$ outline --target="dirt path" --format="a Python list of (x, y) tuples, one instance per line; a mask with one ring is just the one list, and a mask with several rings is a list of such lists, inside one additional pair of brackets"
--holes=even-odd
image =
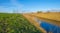
[(40, 30), (44, 33), (46, 33), (46, 31), (42, 28), (40, 27), (39, 23), (34, 20), (34, 17), (28, 14), (23, 14), (23, 16), (27, 18), (30, 22), (32, 24), (37, 28)]

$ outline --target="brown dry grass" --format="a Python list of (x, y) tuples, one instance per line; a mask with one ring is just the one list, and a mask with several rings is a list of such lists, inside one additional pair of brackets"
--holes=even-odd
[(23, 16), (27, 18), (30, 22), (32, 24), (38, 29), (42, 31), (43, 33), (47, 33), (46, 32), (43, 28), (40, 27), (39, 23), (37, 23), (34, 19), (34, 17), (29, 14), (23, 14)]
[(55, 13), (57, 12), (53, 13), (41, 13), (33, 14), (39, 17), (47, 18), (50, 19), (60, 21), (60, 13)]
[(45, 21), (47, 21), (53, 24), (60, 26), (60, 12), (52, 12), (48, 13), (36, 13), (30, 14), (37, 17)]

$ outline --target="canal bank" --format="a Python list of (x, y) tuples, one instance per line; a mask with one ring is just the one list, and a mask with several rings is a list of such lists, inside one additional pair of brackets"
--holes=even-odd
[(35, 17), (35, 21), (39, 23), (41, 25), (39, 26), (46, 30), (47, 33), (60, 33), (60, 27), (53, 24), (48, 23), (45, 21), (43, 21)]
[(46, 33), (46, 31), (41, 27), (40, 27), (39, 23), (35, 21), (33, 16), (31, 16), (28, 14), (23, 14), (24, 18), (25, 16), (27, 20), (28, 19), (30, 22), (32, 24), (38, 29), (44, 33)]
[[(43, 14), (45, 15), (38, 14), (40, 15), (36, 14), (29, 14), (32, 16), (36, 17), (40, 20), (47, 21), (47, 23), (50, 23), (55, 25), (60, 26), (60, 17), (59, 19), (60, 16), (58, 15), (55, 16), (51, 15), (52, 16), (47, 15)], [(46, 16), (46, 17), (45, 18), (45, 16)], [(47, 19), (47, 17), (48, 17), (48, 18)], [(53, 19), (53, 17), (54, 17), (54, 18)], [(55, 17), (56, 17), (56, 18), (55, 19)]]

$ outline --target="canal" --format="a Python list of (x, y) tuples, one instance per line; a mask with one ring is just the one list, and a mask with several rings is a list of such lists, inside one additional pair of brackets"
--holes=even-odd
[(41, 27), (45, 30), (46, 30), (47, 33), (50, 33), (48, 32), (53, 33), (60, 33), (60, 27), (53, 24), (47, 23), (46, 21), (42, 21), (37, 18), (35, 18), (35, 21), (39, 23), (40, 24), (40, 28)]

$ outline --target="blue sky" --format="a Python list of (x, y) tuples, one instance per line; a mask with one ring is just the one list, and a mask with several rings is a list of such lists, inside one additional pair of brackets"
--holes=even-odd
[(0, 12), (35, 12), (41, 10), (46, 11), (44, 10), (56, 9), (60, 9), (60, 0), (0, 0)]

